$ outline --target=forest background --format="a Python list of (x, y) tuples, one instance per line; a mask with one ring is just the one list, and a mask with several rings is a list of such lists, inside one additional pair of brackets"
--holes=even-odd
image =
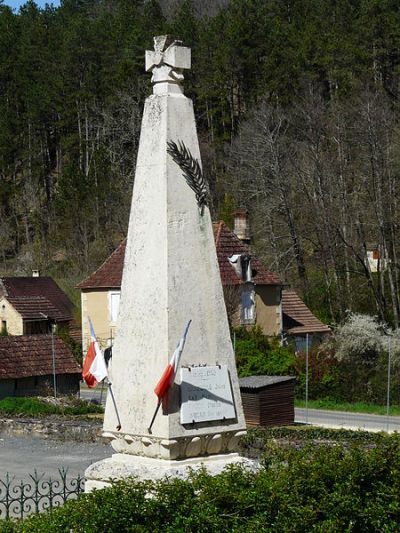
[[(0, 1), (0, 268), (2, 275), (29, 275), (34, 267), (53, 277), (78, 301), (72, 287), (102, 262), (126, 234), (144, 98), (151, 92), (149, 75), (144, 72), (144, 50), (153, 48), (152, 36), (169, 32), (192, 48), (192, 70), (186, 74), (185, 93), (193, 99), (205, 172), (209, 178), (213, 197), (213, 217), (231, 223), (231, 211), (241, 206), (249, 209), (254, 249), (267, 267), (297, 289), (314, 312), (330, 324), (341, 321), (348, 311), (370, 313), (397, 327), (400, 320), (399, 284), (400, 280), (399, 194), (400, 150), (399, 110), (400, 52), (400, 10), (397, 2), (386, 0), (203, 0), (199, 2), (172, 0), (63, 0), (60, 7), (39, 8), (30, 0), (16, 13)], [(370, 249), (379, 250), (379, 273), (372, 273), (365, 256)]]

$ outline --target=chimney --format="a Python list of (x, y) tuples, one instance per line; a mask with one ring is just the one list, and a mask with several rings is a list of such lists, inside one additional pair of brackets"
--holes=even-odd
[(242, 241), (248, 244), (250, 241), (249, 215), (248, 211), (244, 209), (238, 209), (232, 213), (234, 220), (234, 234)]
[(39, 277), (40, 275), (40, 273), (38, 269), (34, 269), (33, 271), (32, 269), (32, 277)]

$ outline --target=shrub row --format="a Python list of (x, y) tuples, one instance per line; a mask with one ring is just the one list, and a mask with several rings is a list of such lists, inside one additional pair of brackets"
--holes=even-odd
[(92, 404), (84, 400), (72, 397), (64, 398), (60, 398), (56, 403), (43, 399), (35, 397), (8, 397), (0, 401), (0, 416), (25, 416), (29, 417), (51, 415), (55, 414), (60, 415), (83, 415), (93, 413), (103, 413), (103, 406)]
[(211, 477), (204, 471), (191, 476), (187, 481), (138, 482), (134, 480), (115, 483), (111, 488), (94, 492), (49, 513), (19, 522), (5, 522), (3, 531), (7, 533), (85, 532), (188, 532), (253, 532), (268, 531), (299, 532), (310, 531), (339, 532), (343, 531), (384, 532), (398, 531), (400, 520), (400, 438), (396, 435), (389, 437), (379, 436), (379, 446), (372, 447), (354, 443), (348, 447), (327, 445), (281, 448), (271, 445), (266, 450), (259, 473), (253, 474), (239, 467), (229, 467), (220, 476)]

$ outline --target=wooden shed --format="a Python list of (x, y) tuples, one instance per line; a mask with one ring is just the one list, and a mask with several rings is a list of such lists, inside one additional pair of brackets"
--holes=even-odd
[(252, 427), (267, 427), (294, 424), (294, 395), (295, 377), (291, 376), (268, 376), (264, 375), (247, 377), (239, 379), (242, 403), (247, 426)]
[(78, 394), (81, 375), (81, 369), (75, 360), (70, 348), (58, 336), (39, 334), (37, 335), (24, 335), (0, 337), (0, 399), (10, 396), (27, 396), (46, 395), (53, 387), (53, 339), (54, 341), (54, 358), (57, 390), (59, 394)]

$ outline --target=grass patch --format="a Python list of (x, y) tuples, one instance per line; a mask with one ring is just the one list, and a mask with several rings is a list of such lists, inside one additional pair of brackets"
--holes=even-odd
[[(361, 402), (349, 403), (339, 403), (333, 400), (326, 400), (322, 399), (320, 400), (308, 400), (308, 407), (311, 409), (315, 409), (332, 410), (349, 412), (371, 414), (382, 415), (386, 415), (386, 406), (365, 403)], [(390, 415), (396, 416), (400, 416), (400, 406), (394, 405), (390, 407)], [(295, 406), (301, 408), (305, 408), (305, 401), (296, 399), (295, 402)]]
[(22, 416), (30, 417), (52, 415), (85, 415), (93, 413), (103, 413), (103, 407), (72, 397), (62, 398), (58, 400), (32, 397), (8, 397), (0, 401), (0, 416)]

